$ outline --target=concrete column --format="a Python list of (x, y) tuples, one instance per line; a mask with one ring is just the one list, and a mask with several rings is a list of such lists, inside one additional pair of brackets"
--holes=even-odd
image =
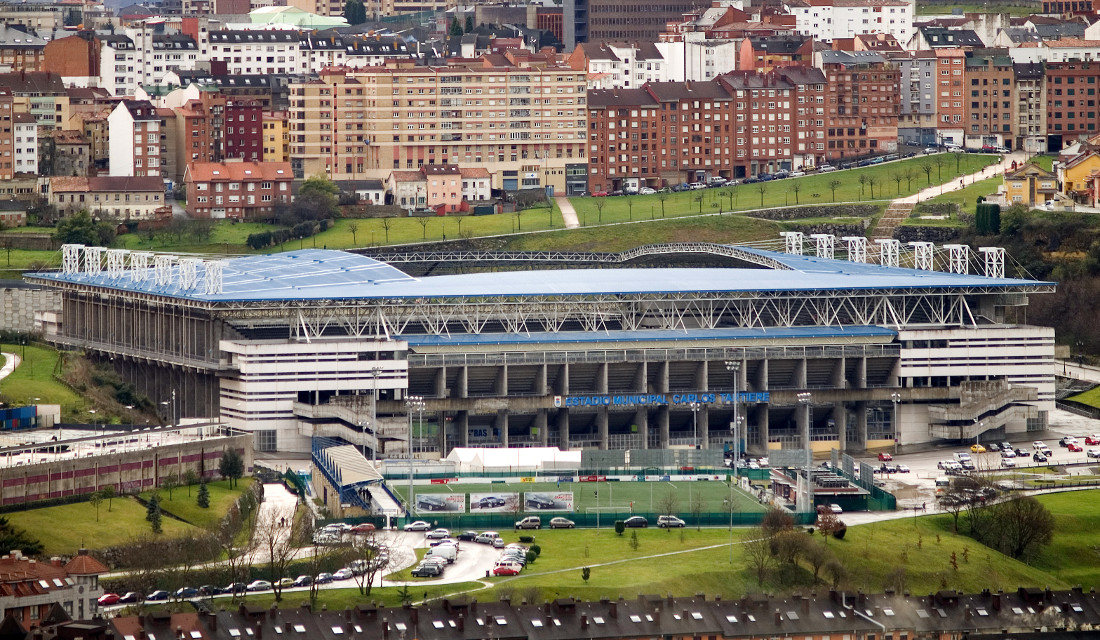
[(859, 448), (866, 449), (868, 437), (867, 406), (867, 402), (857, 402), (855, 406), (856, 414), (857, 436), (859, 440)]
[(570, 365), (566, 363), (561, 366), (561, 367), (559, 376), (555, 384), (555, 390), (557, 395), (569, 395), (569, 377)]
[(597, 394), (608, 394), (608, 363), (603, 363), (598, 366), (594, 381)]
[(548, 395), (547, 370), (547, 365), (543, 364), (536, 368), (534, 388), (537, 395), (542, 396)]
[(502, 446), (506, 448), (509, 446), (508, 428), (509, 426), (509, 415), (508, 410), (502, 409), (497, 411), (494, 427), (500, 430), (500, 441)]
[(795, 389), (805, 389), (807, 385), (807, 363), (806, 359), (801, 359), (796, 362), (796, 366), (793, 374), (794, 378), (792, 382)]
[(635, 412), (633, 424), (637, 426), (637, 435), (640, 440), (638, 448), (644, 449), (648, 448), (648, 417), (649, 411), (645, 408), (640, 408)]
[[(696, 443), (701, 449), (705, 449), (709, 448), (709, 406), (704, 405), (700, 407), (697, 417), (697, 434)], [(709, 391), (709, 369), (707, 361), (699, 362), (696, 372), (696, 387), (698, 391), (703, 392)]]
[(768, 368), (769, 362), (766, 358), (760, 361), (760, 362), (755, 374), (752, 392), (758, 392), (766, 391), (769, 389), (768, 374)]
[(900, 358), (894, 361), (890, 374), (887, 376), (886, 386), (891, 387), (895, 387), (899, 386), (900, 368)]
[(469, 442), (468, 437), (469, 431), (468, 427), (469, 419), (469, 415), (467, 411), (460, 411), (455, 414), (452, 424), (453, 428), (457, 430), (457, 441), (464, 447), (469, 447)]
[(796, 410), (796, 421), (799, 431), (801, 443), (801, 447), (805, 448), (809, 448), (810, 444), (810, 426), (811, 422), (810, 415), (812, 411), (812, 405), (806, 404), (798, 404)]
[(455, 384), (455, 392), (459, 398), (468, 398), (468, 367), (463, 366), (458, 369)]
[(434, 382), (433, 396), (437, 398), (442, 398), (446, 397), (446, 367), (441, 367), (435, 371)]
[(564, 409), (557, 412), (556, 423), (559, 434), (560, 446), (561, 450), (570, 450), (569, 441), (570, 431), (569, 424), (570, 416), (569, 411)]
[(656, 392), (667, 394), (669, 391), (669, 362), (658, 363), (657, 386)]
[[(669, 426), (670, 414), (668, 406), (660, 406), (657, 410), (657, 418), (659, 433), (659, 448), (663, 449), (669, 447)], [(666, 369), (666, 384), (667, 382), (667, 367)]]
[(446, 436), (453, 425), (448, 425), (446, 421), (446, 413), (441, 411), (436, 414), (436, 420), (439, 427), (437, 438), (441, 458), (445, 457), (447, 454)]
[(495, 394), (500, 397), (504, 397), (508, 395), (508, 364), (502, 364), (498, 369), (495, 387)]
[(536, 414), (534, 425), (538, 432), (540, 445), (544, 447), (548, 445), (548, 415), (549, 409), (539, 409)]
[(599, 447), (602, 450), (607, 450), (609, 447), (609, 430), (608, 407), (598, 407), (596, 416), (599, 439), (600, 440)]
[(769, 434), (769, 404), (758, 404), (753, 411), (753, 422), (757, 427), (759, 433), (760, 445), (760, 452), (766, 454)]
[(846, 389), (848, 385), (846, 383), (846, 362), (844, 357), (840, 357), (835, 360), (832, 378), (832, 384), (835, 389)]
[(847, 432), (846, 428), (847, 414), (846, 407), (843, 402), (837, 402), (832, 408), (832, 418), (835, 422), (836, 427), (838, 434), (838, 447), (841, 452), (845, 452), (847, 448), (846, 444), (847, 438)]
[(639, 393), (646, 393), (648, 390), (648, 370), (647, 363), (644, 361), (637, 365), (632, 389)]
[(865, 389), (867, 386), (867, 357), (860, 357), (857, 362), (855, 377), (857, 378), (853, 381), (853, 387), (859, 389)]

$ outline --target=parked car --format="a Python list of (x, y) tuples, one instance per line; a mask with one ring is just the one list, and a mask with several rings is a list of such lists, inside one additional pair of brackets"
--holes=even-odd
[(443, 528), (437, 528), (426, 533), (425, 536), (428, 539), (441, 539), (446, 538), (450, 536), (450, 530)]
[(1012, 444), (1006, 441), (1001, 443), (1001, 450), (1004, 451), (1009, 450), (1007, 451), (1012, 451), (1013, 449)]
[(191, 599), (199, 596), (198, 589), (191, 587), (181, 587), (173, 594), (176, 599)]
[(835, 166), (829, 165), (823, 165), (817, 170), (821, 173), (836, 171), (837, 170)]
[(910, 473), (910, 469), (907, 465), (901, 464), (897, 465), (896, 466), (896, 472), (901, 473)]
[(314, 579), (314, 584), (327, 584), (333, 582), (334, 578), (333, 574), (325, 572), (318, 574)]
[(657, 528), (683, 528), (687, 524), (681, 519), (672, 515), (663, 515), (658, 517), (657, 524)]
[(1100, 448), (1092, 447), (1094, 448), (1089, 448), (1086, 452), (1086, 456), (1090, 458), (1100, 458)]
[(657, 191), (650, 187), (641, 187), (638, 191), (638, 195), (653, 195), (657, 193)]
[(877, 458), (880, 461), (892, 461), (893, 459), (891, 454), (886, 452), (879, 452)]
[(1010, 449), (1005, 449), (1001, 451), (1001, 457), (1007, 459), (1011, 459), (1016, 457), (1016, 452), (1009, 448)]
[(1089, 446), (1100, 445), (1100, 434), (1092, 434), (1094, 435), (1089, 435), (1085, 437), (1085, 445)]
[(434, 563), (423, 563), (412, 570), (410, 574), (414, 577), (429, 578), (441, 576), (443, 573), (443, 567)]
[(540, 517), (536, 516), (529, 516), (515, 522), (514, 527), (516, 530), (523, 529), (541, 529), (542, 526)]
[(271, 590), (272, 586), (271, 582), (264, 580), (256, 580), (248, 584), (247, 591), (252, 592), (264, 591)]
[(986, 447), (987, 451), (992, 452), (999, 452), (1001, 448), (997, 443), (986, 443), (985, 447)]
[(937, 153), (937, 149), (931, 147), (923, 149), (923, 154), (927, 154), (925, 155)]
[(1015, 451), (1017, 457), (1026, 457), (1030, 456), (1030, 452), (1022, 448), (1017, 448)]
[(456, 536), (457, 540), (464, 541), (474, 541), (479, 534), (475, 531), (464, 531)]
[(574, 528), (575, 524), (574, 521), (568, 519), (563, 517), (555, 517), (550, 520), (549, 525), (551, 529), (564, 528)]
[(282, 588), (286, 588), (295, 586), (295, 578), (285, 577), (275, 582), (275, 586)]
[(523, 566), (513, 563), (503, 564), (495, 566), (492, 572), (494, 576), (512, 576), (519, 575)]
[(1067, 444), (1073, 443), (1077, 443), (1077, 438), (1073, 436), (1063, 436), (1059, 441), (1059, 445), (1065, 447), (1069, 445)]
[(352, 533), (359, 534), (363, 534), (372, 532), (376, 530), (375, 525), (370, 523), (363, 523), (353, 527), (350, 531)]
[(415, 521), (404, 526), (404, 530), (412, 532), (429, 531), (431, 530), (431, 526), (428, 522), (422, 521)]
[(983, 445), (975, 443), (970, 446), (970, 451), (973, 453), (985, 453), (986, 449)]
[(499, 533), (495, 531), (487, 531), (480, 534), (475, 538), (475, 542), (483, 544), (492, 544), (494, 540), (499, 539)]
[(335, 572), (333, 575), (334, 580), (344, 580), (351, 579), (356, 574), (350, 569), (345, 567)]
[(789, 172), (789, 177), (802, 177), (806, 175), (807, 174), (803, 171), (799, 170), (797, 170)]
[(628, 528), (648, 528), (648, 522), (646, 518), (642, 516), (631, 516), (624, 521), (625, 526)]
[(308, 575), (299, 575), (293, 582), (292, 586), (297, 587), (307, 587), (312, 585), (313, 581), (313, 577)]
[(1079, 444), (1075, 442), (1067, 444), (1067, 451), (1072, 452), (1083, 452), (1083, 447)]
[(211, 585), (203, 585), (198, 588), (199, 595), (203, 597), (209, 597), (222, 594), (224, 592), (222, 588), (215, 585)]
[(245, 593), (247, 588), (247, 584), (240, 582), (236, 582), (228, 585), (223, 589), (223, 593), (227, 593), (233, 595)]
[(591, 196), (594, 197), (604, 197), (608, 196), (608, 191), (604, 191), (600, 190), (602, 191), (597, 191), (592, 193)]
[(1015, 468), (1015, 460), (1011, 458), (1002, 458), (1000, 466), (1003, 468)]
[(118, 604), (133, 604), (141, 602), (142, 598), (140, 594), (136, 592), (127, 592), (118, 599)]
[(164, 590), (157, 590), (152, 592), (145, 597), (145, 602), (154, 602), (167, 601), (171, 594)]
[(118, 603), (120, 599), (120, 595), (113, 593), (105, 593), (97, 599), (99, 606), (109, 606), (114, 605)]
[(835, 503), (833, 503), (828, 505), (829, 511), (834, 514), (839, 514), (837, 515), (844, 513), (840, 505)]
[(1035, 451), (1032, 456), (1033, 461), (1038, 462), (1047, 462), (1048, 460), (1047, 456), (1040, 451)]

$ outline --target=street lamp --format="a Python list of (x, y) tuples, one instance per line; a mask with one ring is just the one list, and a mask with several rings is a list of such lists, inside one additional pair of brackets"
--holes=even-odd
[(420, 417), (419, 419), (422, 423), (422, 413), (424, 406), (424, 400), (422, 396), (411, 395), (406, 397), (406, 407), (408, 415), (408, 465), (409, 489), (407, 507), (407, 514), (410, 519), (412, 517), (413, 493), (413, 469), (412, 465), (413, 453), (413, 434), (412, 411), (417, 410)]
[(695, 402), (691, 402), (689, 405), (693, 415), (693, 444), (698, 450), (699, 446), (697, 419), (697, 413), (701, 406), (701, 403)]
[(891, 399), (893, 407), (893, 418), (892, 418), (894, 434), (894, 455), (897, 455), (898, 451), (898, 444), (900, 435), (898, 425), (897, 414), (898, 416), (898, 405), (901, 400), (901, 394), (897, 392), (891, 392)]
[(811, 447), (810, 440), (812, 417), (812, 395), (809, 391), (796, 394), (797, 402), (806, 408), (806, 426), (804, 434), (804, 440), (803, 445), (806, 449)]
[[(738, 476), (737, 465), (740, 459), (740, 447), (739, 430), (740, 420), (738, 414), (739, 390), (739, 380), (740, 362), (736, 361), (725, 361), (725, 366), (727, 370), (733, 373), (733, 401), (732, 405), (733, 411), (730, 425), (733, 438), (734, 461), (733, 466), (735, 479)], [(731, 497), (732, 495), (732, 482), (731, 484)]]

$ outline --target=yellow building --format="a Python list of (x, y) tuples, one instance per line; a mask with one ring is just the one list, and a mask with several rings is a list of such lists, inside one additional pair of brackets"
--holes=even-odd
[(289, 133), (287, 127), (287, 112), (283, 111), (264, 112), (262, 116), (263, 158), (264, 162), (289, 162)]
[(1005, 197), (1007, 205), (1022, 204), (1028, 206), (1037, 206), (1053, 199), (1058, 190), (1057, 178), (1054, 174), (1033, 163), (1028, 163), (1014, 170), (1006, 171), (1004, 175)]
[(1090, 145), (1084, 145), (1081, 152), (1064, 163), (1058, 169), (1062, 184), (1062, 192), (1076, 201), (1091, 206), (1096, 206), (1097, 196), (1094, 175), (1100, 171), (1100, 156), (1097, 152), (1097, 147)]
[(572, 193), (576, 181), (566, 190), (567, 175), (586, 172), (585, 145), (587, 132), (586, 73), (567, 67), (557, 55), (510, 51), (474, 59), (450, 60), (446, 66), (420, 66), (409, 60), (393, 60), (382, 66), (357, 70), (327, 69), (316, 81), (290, 85), (290, 160), (297, 176), (325, 175), (334, 180), (363, 179), (387, 179), (393, 170), (417, 170), (426, 165), (453, 165), (461, 168), (484, 167), (493, 177), (492, 188), (512, 190), (552, 187), (555, 193)]

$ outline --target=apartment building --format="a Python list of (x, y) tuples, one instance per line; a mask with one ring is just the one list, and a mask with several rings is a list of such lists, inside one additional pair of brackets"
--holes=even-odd
[(263, 161), (268, 162), (289, 162), (289, 138), (287, 126), (288, 111), (263, 111), (262, 116), (262, 143)]
[(184, 171), (188, 165), (197, 162), (221, 162), (224, 158), (224, 137), (227, 100), (217, 93), (206, 91), (200, 93), (200, 99), (187, 101), (183, 106), (173, 109), (175, 116), (174, 122), (176, 130), (175, 137), (177, 144), (172, 151), (175, 156), (177, 179), (182, 180)]
[(56, 129), (45, 133), (38, 147), (38, 167), (43, 176), (86, 176), (95, 172), (91, 146), (80, 131)]
[(259, 102), (252, 100), (226, 100), (225, 107), (224, 158), (229, 159), (234, 158), (256, 162), (263, 161), (263, 137), (262, 124), (263, 112)]
[(887, 58), (897, 67), (899, 73), (898, 120), (898, 137), (907, 144), (926, 145), (935, 145), (937, 141), (936, 100), (938, 63), (934, 51), (905, 51), (886, 54)]
[(937, 85), (936, 96), (937, 144), (955, 143), (961, 146), (965, 140), (965, 129), (964, 122), (966, 117), (964, 76), (965, 50), (958, 48), (939, 48), (934, 50), (937, 61)]
[(12, 92), (8, 89), (0, 86), (0, 180), (9, 180), (14, 177), (15, 169), (14, 161), (15, 155), (14, 130), (16, 109)]
[(1046, 127), (1049, 149), (1058, 150), (1071, 143), (1093, 137), (1097, 132), (1097, 89), (1100, 84), (1100, 65), (1086, 61), (1049, 63), (1045, 65), (1046, 102)]
[(383, 66), (360, 70), (333, 69), (322, 73), (316, 81), (292, 84), (289, 116), (290, 160), (296, 176), (326, 175), (333, 179), (387, 178), (392, 170), (416, 170), (426, 165), (484, 166), (493, 176), (494, 188), (511, 190), (547, 187), (564, 194), (567, 164), (583, 163), (586, 122), (586, 73), (569, 68), (554, 54), (508, 51), (502, 54), (489, 54), (475, 60), (454, 58), (442, 66), (418, 66), (409, 61), (390, 60)]
[(709, 2), (697, 0), (667, 0), (639, 5), (622, 3), (616, 0), (564, 0), (562, 5), (565, 49), (570, 52), (581, 42), (622, 41), (635, 41), (656, 42), (669, 23), (682, 21), (684, 14), (709, 6)]
[(30, 113), (42, 129), (47, 131), (56, 128), (63, 128), (70, 115), (69, 105), (70, 101), (66, 88), (60, 76), (50, 72), (13, 72), (0, 74), (0, 87), (7, 87), (12, 94), (14, 112), (23, 112)]
[(1016, 149), (1022, 149), (1030, 154), (1039, 153), (1046, 150), (1046, 94), (1045, 71), (1042, 63), (1013, 63), (1013, 69), (1015, 73), (1017, 132)]
[(291, 200), (292, 173), (289, 163), (253, 162), (237, 160), (221, 163), (195, 162), (188, 165), (184, 177), (187, 193), (187, 211), (192, 217), (220, 219), (255, 220), (271, 218), (277, 205), (288, 204)]
[(624, 88), (633, 88), (640, 87), (648, 82), (661, 82), (668, 81), (669, 66), (654, 43), (582, 43), (577, 46), (567, 59), (571, 68), (587, 72), (589, 87), (597, 89)]
[(14, 164), (12, 168), (14, 173), (37, 174), (39, 170), (38, 163), (38, 145), (37, 124), (34, 118), (27, 113), (15, 113), (12, 117), (12, 122), (14, 134)]
[(147, 101), (123, 100), (113, 109), (108, 117), (110, 167), (109, 176), (150, 176), (157, 177), (161, 176), (160, 161), (160, 120), (152, 104)]
[(890, 34), (903, 43), (908, 41), (914, 33), (914, 4), (905, 0), (793, 0), (788, 6), (795, 19), (798, 33), (829, 41), (840, 38), (851, 38), (857, 35), (878, 32)]
[(213, 62), (224, 63), (227, 73), (234, 75), (257, 74), (297, 74), (304, 73), (308, 67), (301, 48), (302, 33), (296, 30), (223, 30), (209, 32), (208, 50), (204, 52), (207, 59)]
[(101, 74), (100, 66), (102, 42), (93, 31), (77, 31), (71, 35), (54, 39), (47, 43), (44, 48), (43, 70), (62, 76), (64, 87), (87, 87), (99, 85)]
[(897, 151), (898, 125), (899, 72), (896, 66), (879, 54), (867, 52), (823, 51), (816, 54), (818, 65), (826, 76), (825, 123), (826, 129), (826, 160), (832, 161)]
[(4, 72), (21, 71), (42, 71), (46, 41), (24, 29), (3, 25), (0, 29), (0, 71)]
[(141, 22), (121, 33), (97, 35), (96, 39), (101, 43), (98, 86), (107, 89), (115, 96), (133, 96), (138, 87), (161, 84), (166, 72), (194, 70), (200, 59), (197, 43), (189, 36), (178, 33), (167, 34), (159, 31), (151, 24)]
[(164, 219), (172, 217), (171, 206), (165, 201), (164, 186), (161, 178), (152, 176), (121, 176), (71, 177), (59, 176), (46, 179), (46, 200), (64, 215), (86, 210), (96, 217), (122, 221), (134, 221)]
[(969, 148), (980, 148), (984, 146), (1002, 146), (1014, 148), (1017, 138), (1015, 128), (1016, 124), (1015, 109), (1017, 105), (1014, 68), (1010, 57), (1003, 51), (974, 52), (966, 57), (964, 67), (964, 84), (966, 88), (965, 113), (966, 131), (965, 146)]
[(741, 40), (738, 53), (738, 69), (747, 70), (766, 71), (789, 66), (810, 66), (813, 62), (814, 38), (805, 36), (760, 36), (748, 36)]

